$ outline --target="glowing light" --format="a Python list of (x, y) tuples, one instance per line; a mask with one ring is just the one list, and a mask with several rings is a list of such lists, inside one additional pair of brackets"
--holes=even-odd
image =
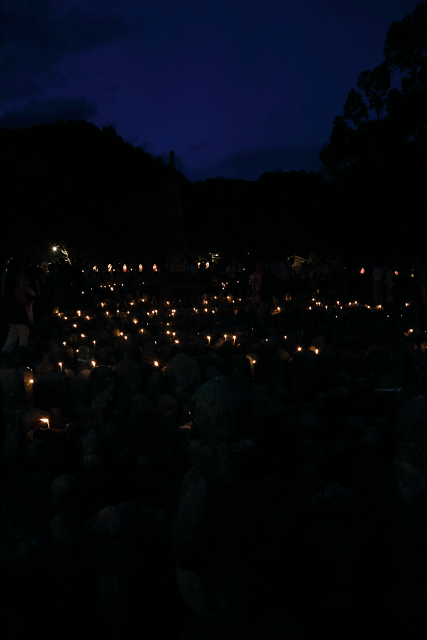
[(316, 347), (315, 352), (317, 355), (319, 352), (319, 351)]
[(126, 272), (127, 271), (127, 267), (125, 263), (123, 266), (123, 272)]
[(92, 360), (91, 363), (93, 367), (96, 367), (96, 362)]
[(236, 341), (236, 337), (234, 334), (233, 336), (233, 343), (234, 345)]
[(63, 363), (62, 362), (58, 362), (59, 366), (60, 366), (60, 370), (62, 370), (62, 365)]
[(157, 272), (157, 265), (155, 264), (153, 264), (153, 271), (156, 272)]
[(143, 267), (142, 264), (139, 264), (139, 272), (142, 272), (143, 271)]
[(298, 347), (297, 350), (300, 351), (301, 351), (301, 347)]
[(46, 423), (47, 425), (46, 427), (42, 427), (39, 429), (44, 430), (45, 430), (49, 429), (49, 419), (47, 418), (43, 418), (41, 419), (40, 420), (40, 421)]
[(210, 344), (211, 336), (207, 336), (208, 343)]
[(154, 365), (157, 366), (159, 366), (159, 363), (156, 361), (154, 361)]
[(360, 269), (360, 274), (364, 275), (363, 274), (365, 273), (365, 269), (363, 268)]

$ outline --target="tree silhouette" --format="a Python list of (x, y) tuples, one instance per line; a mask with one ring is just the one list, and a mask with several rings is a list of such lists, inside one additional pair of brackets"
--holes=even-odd
[[(364, 71), (359, 76), (357, 85), (360, 91), (351, 88), (343, 109), (343, 115), (335, 117), (329, 142), (324, 145), (319, 157), (325, 167), (325, 171), (341, 194), (345, 194), (348, 204), (347, 211), (353, 211), (347, 222), (353, 232), (353, 242), (371, 242), (372, 251), (378, 251), (379, 242), (396, 251), (406, 242), (421, 247), (420, 234), (416, 234), (408, 221), (424, 214), (426, 202), (424, 191), (424, 170), (427, 147), (427, 3), (421, 3), (400, 22), (393, 22), (388, 31), (384, 48), (385, 60), (371, 71)], [(397, 70), (401, 75), (400, 88), (392, 86), (391, 78)], [(392, 218), (399, 223), (391, 224)]]
[[(394, 22), (389, 28), (384, 48), (385, 60), (371, 71), (363, 71), (359, 76), (357, 86), (364, 92), (370, 110), (375, 111), (376, 119), (370, 119), (368, 109), (361, 93), (352, 88), (345, 103), (343, 115), (335, 118), (330, 140), (320, 152), (320, 159), (335, 178), (358, 166), (366, 168), (366, 172), (372, 171), (374, 165), (383, 163), (387, 157), (394, 163), (407, 154), (401, 147), (416, 140), (419, 135), (421, 141), (425, 140), (427, 120), (427, 3), (422, 3), (417, 6), (413, 13), (406, 16), (401, 23)], [(402, 73), (401, 88), (391, 87), (391, 77), (396, 70)], [(418, 148), (415, 144), (411, 150), (417, 155)]]

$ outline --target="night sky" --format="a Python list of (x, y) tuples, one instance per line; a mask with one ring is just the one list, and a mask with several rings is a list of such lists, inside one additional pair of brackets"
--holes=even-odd
[(176, 165), (191, 181), (217, 177), (257, 180), (263, 172), (299, 170), (318, 171), (321, 166), (318, 154), (331, 133), (334, 117), (341, 114), (350, 88), (357, 88), (358, 73), (382, 63), (384, 43), (389, 26), (414, 10), (417, 0), (184, 0), (3, 0), (0, 4), (0, 127), (13, 128), (64, 119), (84, 119), (100, 127), (112, 125), (123, 139), (168, 162), (170, 149), (175, 151)]

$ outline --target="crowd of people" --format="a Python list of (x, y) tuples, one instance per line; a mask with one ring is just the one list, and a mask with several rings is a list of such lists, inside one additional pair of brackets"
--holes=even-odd
[[(410, 300), (417, 300), (422, 308), (427, 309), (427, 269), (417, 256), (410, 268), (397, 269), (389, 265), (373, 264), (371, 270), (358, 264), (333, 263), (321, 256), (317, 262), (311, 261), (296, 265), (294, 257), (284, 258), (274, 263), (260, 261), (250, 264), (232, 255), (229, 260), (198, 262), (188, 260), (180, 282), (185, 285), (181, 295), (188, 306), (194, 305), (197, 296), (224, 296), (258, 308), (261, 320), (274, 306), (282, 305), (287, 301), (305, 304), (310, 295), (328, 305), (339, 298), (344, 302), (358, 298), (361, 303), (385, 306), (400, 306)], [(119, 281), (123, 285), (122, 295), (142, 296), (143, 291), (158, 293), (164, 280), (161, 266), (135, 262), (113, 264), (105, 262), (95, 265), (88, 257), (72, 260), (62, 257), (50, 263), (44, 262), (37, 255), (23, 256), (18, 254), (6, 263), (2, 276), (1, 321), (2, 357), (18, 352), (18, 360), (24, 364), (29, 332), (39, 317), (46, 313), (51, 313), (53, 308), (95, 308), (99, 297), (101, 285)]]
[[(269, 263), (233, 258), (207, 265), (182, 261), (171, 279), (162, 264), (140, 261), (95, 264), (89, 257), (45, 263), (36, 256), (17, 256), (4, 265), (0, 314), (2, 353), (0, 360), (0, 469), (3, 478), (0, 529), (0, 571), (10, 634), (32, 637), (36, 628), (48, 639), (66, 631), (114, 640), (132, 637), (136, 627), (152, 639), (237, 638), (374, 637), (415, 635), (425, 617), (424, 593), (413, 603), (425, 573), (426, 469), (427, 318), (425, 268), (418, 258), (406, 269), (385, 264), (339, 265), (325, 259), (301, 265), (298, 258)], [(39, 598), (21, 598), (25, 593), (57, 593), (41, 607)]]

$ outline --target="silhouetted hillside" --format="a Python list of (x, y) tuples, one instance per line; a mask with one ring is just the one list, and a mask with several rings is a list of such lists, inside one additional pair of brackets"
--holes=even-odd
[[(3, 216), (2, 240), (4, 248), (23, 247), (41, 249), (50, 243), (64, 243), (70, 253), (81, 252), (119, 258), (162, 251), (166, 237), (168, 169), (163, 161), (126, 142), (110, 127), (101, 129), (85, 121), (58, 122), (19, 130), (0, 129), (0, 145), (4, 168), (1, 201)], [(375, 256), (378, 260), (395, 258), (411, 251), (411, 234), (415, 228), (413, 207), (403, 213), (406, 221), (397, 234), (387, 211), (384, 180), (376, 189), (352, 173), (351, 179), (325, 181), (320, 174), (278, 171), (264, 174), (255, 182), (217, 178), (195, 183), (189, 182), (182, 173), (178, 174), (186, 232), (190, 251), (228, 251), (242, 254), (248, 251), (273, 259), (292, 253), (308, 254), (314, 250), (332, 258), (342, 254)], [(401, 206), (408, 199), (401, 192)]]
[(0, 129), (0, 146), (5, 170), (3, 175), (2, 204), (6, 238), (21, 239), (27, 245), (29, 237), (36, 242), (62, 241), (79, 250), (93, 250), (95, 246), (119, 251), (134, 243), (143, 249), (158, 241), (161, 231), (158, 220), (166, 215), (167, 206), (166, 193), (167, 170), (162, 159), (154, 159), (140, 148), (135, 148), (117, 135), (113, 127), (101, 129), (85, 121), (58, 122), (54, 124), (41, 124), (35, 127), (18, 130)]

